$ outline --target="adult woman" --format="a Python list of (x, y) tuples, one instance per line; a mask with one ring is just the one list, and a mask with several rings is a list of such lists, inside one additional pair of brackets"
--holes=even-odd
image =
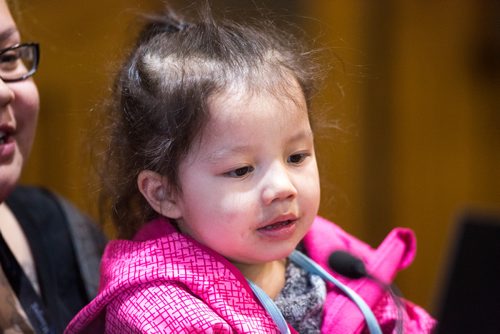
[(104, 244), (104, 238), (90, 222), (66, 201), (45, 189), (17, 186), (18, 181), (24, 164), (29, 155), (36, 128), (39, 106), (39, 98), (37, 88), (31, 77), (36, 71), (39, 57), (39, 46), (35, 43), (21, 43), (19, 32), (9, 10), (6, 0), (0, 0), (0, 261), (0, 327), (5, 332), (34, 332), (48, 333), (61, 332), (72, 317), (93, 295), (97, 286), (99, 257)]

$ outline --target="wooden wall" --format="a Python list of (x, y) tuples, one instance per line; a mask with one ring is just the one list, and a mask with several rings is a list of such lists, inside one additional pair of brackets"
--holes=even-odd
[[(304, 3), (306, 14), (323, 22), (323, 26), (316, 24), (312, 31), (322, 31), (324, 38), (337, 48), (346, 65), (343, 73), (335, 72), (329, 82), (327, 92), (336, 92), (341, 81), (345, 97), (339, 106), (340, 112), (333, 110), (332, 118), (341, 115), (344, 122), (353, 127), (347, 127), (349, 140), (333, 140), (331, 155), (328, 159), (331, 172), (326, 173), (327, 181), (339, 186), (333, 191), (324, 193), (324, 203), (333, 198), (331, 206), (322, 206), (322, 212), (375, 246), (393, 226), (406, 226), (415, 230), (418, 240), (418, 255), (413, 265), (399, 276), (398, 283), (407, 297), (433, 310), (456, 218), (466, 210), (498, 211), (500, 206), (500, 32), (497, 25), (500, 20), (498, 1), (323, 1)], [(347, 135), (340, 132), (340, 139)]]
[[(418, 256), (413, 266), (401, 274), (398, 282), (407, 297), (431, 309), (450, 237), (453, 219), (467, 207), (498, 211), (500, 204), (499, 57), (499, 32), (494, 29), (499, 13), (493, 0), (462, 1), (399, 1), (325, 0), (263, 1), (255, 1), (298, 23), (322, 46), (327, 48), (328, 62), (334, 65), (316, 106), (328, 115), (328, 127), (317, 141), (322, 175), (322, 214), (375, 246), (393, 226), (407, 226), (415, 230), (419, 241)], [(71, 1), (55, 0), (19, 0), (21, 26), (26, 40), (39, 41), (42, 45), (41, 67), (35, 78), (40, 88), (42, 107), (35, 147), (23, 177), (25, 183), (46, 185), (66, 196), (95, 217), (97, 186), (90, 176), (94, 174), (88, 152), (94, 140), (90, 131), (94, 117), (92, 112), (106, 95), (111, 72), (136, 28), (133, 22), (136, 13), (162, 7), (162, 1), (144, 0)], [(212, 1), (217, 6), (245, 7), (246, 1)]]
[(35, 77), (41, 96), (41, 108), (39, 125), (33, 153), (24, 174), (23, 182), (46, 185), (58, 191), (72, 200), (79, 206), (95, 215), (95, 207), (97, 186), (91, 176), (95, 174), (90, 159), (90, 149), (94, 140), (91, 129), (94, 124), (94, 111), (106, 96), (113, 71), (129, 39), (134, 35), (136, 27), (132, 22), (137, 13), (151, 10), (157, 4), (145, 1), (106, 0), (106, 1), (19, 0), (19, 21), (25, 40), (33, 40), (41, 43), (41, 62), (39, 70)]

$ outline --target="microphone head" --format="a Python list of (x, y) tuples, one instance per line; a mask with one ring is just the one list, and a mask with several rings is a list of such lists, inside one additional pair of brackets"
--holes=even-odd
[(345, 251), (335, 251), (328, 257), (328, 263), (329, 267), (339, 274), (345, 277), (353, 279), (357, 279), (368, 276), (365, 266), (362, 260)]

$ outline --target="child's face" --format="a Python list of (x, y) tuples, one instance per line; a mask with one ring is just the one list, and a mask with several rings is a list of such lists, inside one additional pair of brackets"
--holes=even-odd
[(250, 264), (262, 263), (287, 257), (306, 233), (318, 211), (320, 194), (318, 172), (315, 155), (312, 130), (309, 123), (306, 105), (302, 92), (294, 82), (288, 86), (288, 93), (295, 98), (294, 102), (284, 94), (278, 99), (267, 92), (248, 94), (239, 89), (234, 89), (215, 97), (210, 103), (211, 118), (198, 146), (195, 141), (194, 147), (181, 164), (179, 176), (182, 192), (175, 201), (180, 212), (179, 227), (182, 231), (235, 263)]

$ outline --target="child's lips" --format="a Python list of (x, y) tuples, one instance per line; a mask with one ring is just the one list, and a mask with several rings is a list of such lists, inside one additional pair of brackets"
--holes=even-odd
[(295, 216), (283, 216), (276, 219), (257, 229), (257, 232), (263, 237), (268, 240), (277, 241), (284, 241), (289, 239), (294, 236), (297, 230), (298, 226), (298, 218)]
[(268, 230), (266, 231), (276, 230), (287, 226), (294, 223), (294, 221), (290, 220), (285, 220), (287, 221), (283, 221), (268, 225), (258, 229), (261, 230)]
[(264, 224), (256, 229), (263, 231), (276, 230), (287, 226), (292, 224), (296, 222), (297, 218), (295, 215), (291, 214), (285, 214), (287, 215), (282, 215), (274, 219), (270, 222)]

